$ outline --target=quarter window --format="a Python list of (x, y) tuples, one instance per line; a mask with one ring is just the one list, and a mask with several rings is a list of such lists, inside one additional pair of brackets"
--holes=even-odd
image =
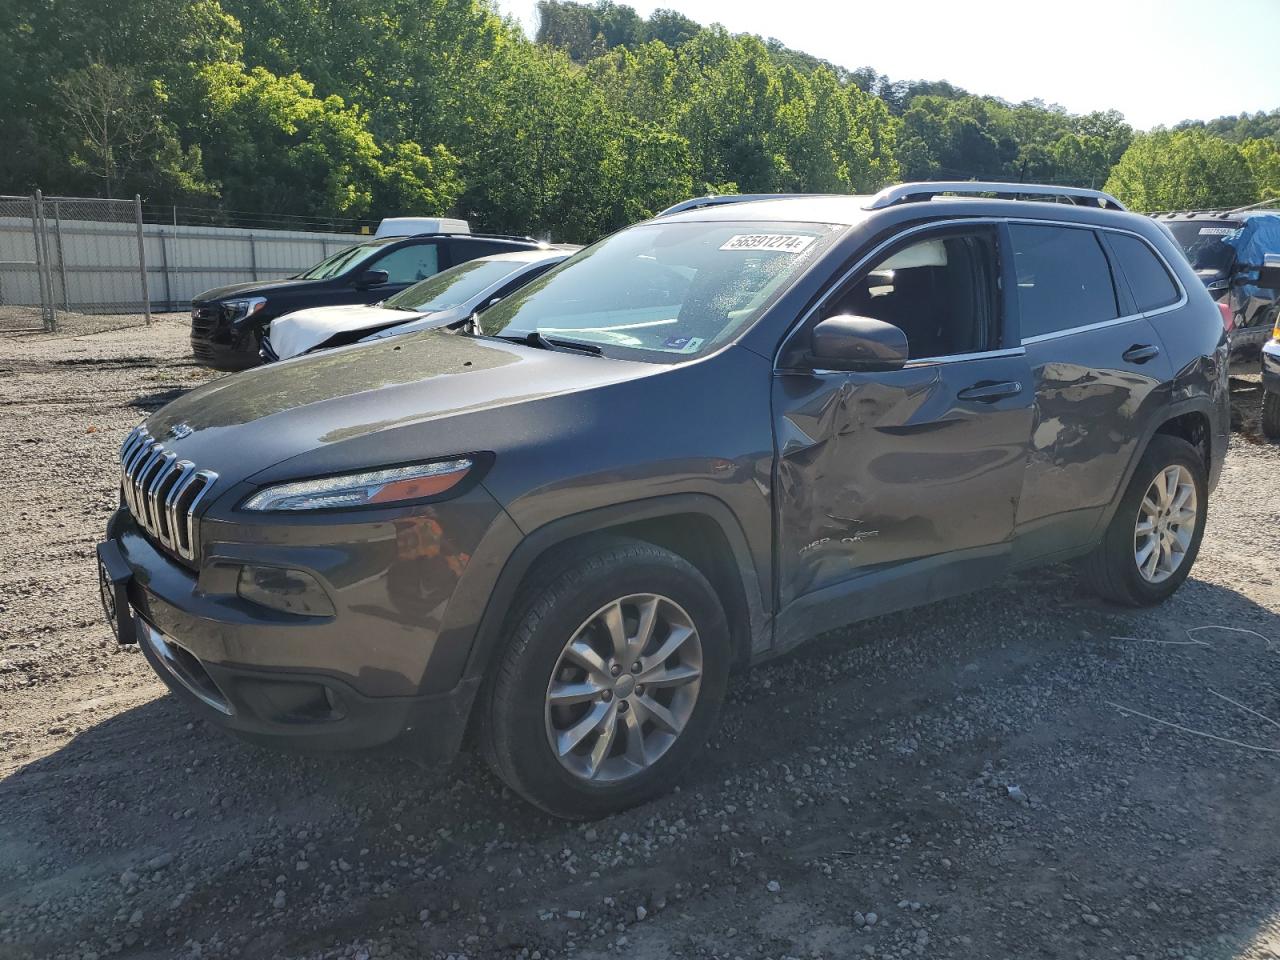
[(419, 243), (394, 250), (370, 265), (369, 269), (384, 270), (388, 273), (388, 283), (395, 284), (415, 283), (439, 273), (438, 250), (435, 243)]
[(1144, 312), (1158, 309), (1174, 303), (1179, 299), (1179, 292), (1167, 270), (1147, 244), (1138, 238), (1123, 234), (1108, 234), (1108, 240), (1120, 268), (1130, 288), (1138, 310)]
[(1013, 250), (1022, 340), (1118, 318), (1119, 314), (1116, 294), (1107, 258), (1094, 230), (1037, 225), (1009, 224)]

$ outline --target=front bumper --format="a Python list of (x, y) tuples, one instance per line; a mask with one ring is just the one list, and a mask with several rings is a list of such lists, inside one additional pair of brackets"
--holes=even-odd
[(1272, 340), (1264, 345), (1261, 352), (1261, 366), (1262, 384), (1265, 391), (1280, 394), (1280, 341)]
[(255, 315), (253, 323), (238, 329), (225, 318), (220, 302), (204, 303), (193, 303), (191, 321), (191, 344), (194, 358), (201, 365), (223, 371), (237, 371), (260, 365), (262, 361), (258, 354), (261, 331), (266, 323)]
[[(434, 763), (449, 760), (459, 749), (479, 682), (430, 664), (463, 660), (465, 653), (454, 644), (470, 645), (470, 636), (455, 635), (449, 643), (439, 643), (430, 620), (413, 622), (402, 616), (389, 624), (370, 615), (376, 602), (369, 588), (383, 582), (404, 583), (403, 570), (366, 579), (363, 564), (376, 551), (356, 551), (334, 558), (343, 571), (350, 571), (359, 581), (343, 588), (335, 577), (326, 578), (340, 611), (337, 617), (302, 617), (258, 607), (216, 587), (220, 561), (207, 555), (199, 575), (154, 546), (123, 509), (113, 515), (99, 553), (104, 605), (114, 617), (121, 643), (137, 642), (154, 671), (191, 710), (215, 725), (260, 744), (312, 751), (367, 749), (396, 741), (417, 757)], [(312, 548), (289, 548), (288, 555), (305, 562)], [(258, 554), (263, 548), (246, 544), (216, 545)]]
[(202, 662), (178, 643), (137, 616), (138, 645), (157, 675), (190, 710), (217, 726), (259, 745), (290, 750), (323, 752), (367, 749), (399, 741), (416, 756), (429, 762), (446, 763), (459, 749), (479, 681), (465, 681), (449, 693), (418, 697), (367, 697), (336, 677), (310, 673), (268, 672)]

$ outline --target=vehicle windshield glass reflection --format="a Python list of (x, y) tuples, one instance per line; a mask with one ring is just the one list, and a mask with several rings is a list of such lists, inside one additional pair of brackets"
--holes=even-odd
[(557, 342), (591, 343), (610, 355), (673, 363), (709, 352), (749, 326), (833, 236), (836, 228), (823, 223), (721, 222), (649, 223), (618, 233), (589, 248), (481, 315), (482, 334), (522, 340), (534, 332)]
[(1165, 223), (1183, 250), (1194, 269), (1221, 272), (1230, 269), (1235, 257), (1234, 249), (1222, 241), (1240, 228), (1241, 223), (1215, 220), (1169, 222)]
[(476, 259), (451, 268), (417, 283), (382, 302), (382, 306), (393, 309), (429, 312), (450, 309), (465, 303), (505, 277), (514, 273), (525, 264), (510, 261)]
[(371, 243), (358, 245), (346, 248), (330, 256), (300, 276), (301, 279), (328, 279), (343, 273), (379, 252), (388, 241), (379, 241)]

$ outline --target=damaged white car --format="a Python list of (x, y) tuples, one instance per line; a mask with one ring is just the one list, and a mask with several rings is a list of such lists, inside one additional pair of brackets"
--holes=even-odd
[(510, 252), (477, 258), (440, 272), (377, 304), (316, 307), (289, 313), (272, 321), (262, 342), (261, 356), (267, 363), (361, 341), (465, 323), (472, 315), (504, 298), (564, 260), (580, 247), (569, 245), (558, 245), (548, 249)]

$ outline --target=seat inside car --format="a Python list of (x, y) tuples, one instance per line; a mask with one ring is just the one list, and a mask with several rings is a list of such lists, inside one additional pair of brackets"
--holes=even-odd
[(911, 359), (956, 355), (983, 349), (987, 338), (990, 297), (985, 271), (985, 244), (977, 237), (956, 237), (924, 241), (901, 250), (880, 263), (826, 311), (829, 316), (844, 314), (870, 317), (898, 326), (907, 336)]

